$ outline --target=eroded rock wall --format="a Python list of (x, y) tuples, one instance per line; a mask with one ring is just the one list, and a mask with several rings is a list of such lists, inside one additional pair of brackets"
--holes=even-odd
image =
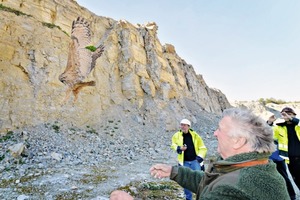
[[(0, 131), (9, 130), (19, 127), (59, 121), (77, 126), (97, 125), (102, 121), (112, 117), (126, 119), (129, 115), (137, 123), (156, 123), (169, 129), (176, 129), (179, 121), (182, 117), (192, 118), (197, 123), (197, 117), (190, 113), (191, 109), (219, 114), (230, 105), (225, 95), (220, 91), (208, 87), (201, 75), (195, 73), (193, 66), (187, 63), (177, 54), (174, 46), (170, 44), (161, 44), (157, 36), (158, 26), (153, 22), (143, 25), (134, 25), (124, 20), (117, 21), (106, 17), (98, 16), (77, 4), (77, 2), (72, 0), (63, 1), (53, 0), (0, 0), (3, 6), (13, 9), (9, 11), (0, 10), (0, 104), (1, 108), (0, 125)], [(96, 86), (84, 88), (79, 95), (78, 101), (72, 104), (73, 96), (65, 105), (61, 105), (67, 87), (58, 80), (58, 76), (64, 71), (68, 57), (68, 50), (70, 39), (71, 24), (78, 16), (82, 16), (90, 22), (92, 33), (92, 45), (105, 44), (105, 52), (97, 61), (96, 66), (86, 80), (96, 80)], [(191, 108), (186, 103), (193, 101), (197, 106)], [(12, 11), (21, 11), (21, 14)]]

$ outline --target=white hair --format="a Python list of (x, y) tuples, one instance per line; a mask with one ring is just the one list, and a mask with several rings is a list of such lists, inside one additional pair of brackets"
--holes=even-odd
[(253, 150), (260, 153), (267, 152), (271, 153), (275, 151), (275, 147), (273, 137), (273, 132), (272, 128), (268, 125), (266, 121), (252, 113), (253, 112), (247, 109), (235, 108), (228, 108), (223, 113), (223, 117), (230, 117), (233, 123), (232, 127), (234, 127), (229, 134), (233, 137), (241, 137), (245, 138), (250, 145)]

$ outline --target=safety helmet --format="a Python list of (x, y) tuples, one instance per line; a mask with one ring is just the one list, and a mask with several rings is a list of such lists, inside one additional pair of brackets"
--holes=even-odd
[(190, 126), (191, 126), (191, 122), (187, 119), (182, 119), (180, 123), (181, 124), (186, 124)]
[(295, 111), (291, 108), (290, 107), (286, 107), (282, 109), (281, 114), (282, 112), (293, 113), (295, 115), (296, 115)]

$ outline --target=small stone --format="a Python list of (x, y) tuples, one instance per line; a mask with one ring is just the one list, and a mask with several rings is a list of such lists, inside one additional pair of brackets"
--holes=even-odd
[(29, 196), (23, 195), (21, 195), (17, 197), (17, 200), (24, 200), (29, 199)]
[(63, 156), (61, 154), (53, 152), (52, 154), (51, 152), (51, 157), (56, 160), (58, 161), (62, 160)]
[(76, 186), (72, 186), (71, 189), (73, 190), (77, 190), (79, 188)]

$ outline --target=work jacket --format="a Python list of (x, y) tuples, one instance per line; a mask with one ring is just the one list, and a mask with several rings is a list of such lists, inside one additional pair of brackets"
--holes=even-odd
[[(199, 156), (204, 159), (206, 155), (207, 151), (207, 149), (202, 139), (196, 132), (191, 129), (189, 129), (189, 133), (191, 134), (195, 150), (196, 155)], [(171, 149), (174, 149), (172, 150), (177, 151), (177, 147), (180, 146), (180, 147), (183, 146), (183, 135), (184, 133), (180, 130), (173, 135), (172, 140)], [(178, 161), (180, 165), (183, 165), (184, 159), (184, 151), (182, 151), (182, 152), (178, 154)]]
[[(275, 139), (278, 143), (278, 148), (280, 156), (285, 159), (286, 163), (289, 163), (288, 150), (288, 135), (287, 128), (285, 125), (285, 123), (278, 123), (277, 125), (272, 127), (273, 128), (274, 136), (274, 141)], [(297, 137), (299, 140), (300, 142), (300, 127), (299, 125), (295, 125), (295, 129)], [(294, 118), (292, 119), (292, 123), (298, 124), (300, 119)]]
[(215, 200), (219, 199), (230, 200), (234, 200), (238, 199), (245, 200), (288, 200), (290, 199), (284, 179), (277, 171), (275, 163), (268, 159), (271, 153), (263, 153), (252, 152), (235, 155), (224, 160), (219, 160), (211, 164), (206, 172), (192, 170), (186, 167), (180, 166), (173, 166), (170, 179), (175, 181), (180, 185), (196, 194), (196, 200)]

